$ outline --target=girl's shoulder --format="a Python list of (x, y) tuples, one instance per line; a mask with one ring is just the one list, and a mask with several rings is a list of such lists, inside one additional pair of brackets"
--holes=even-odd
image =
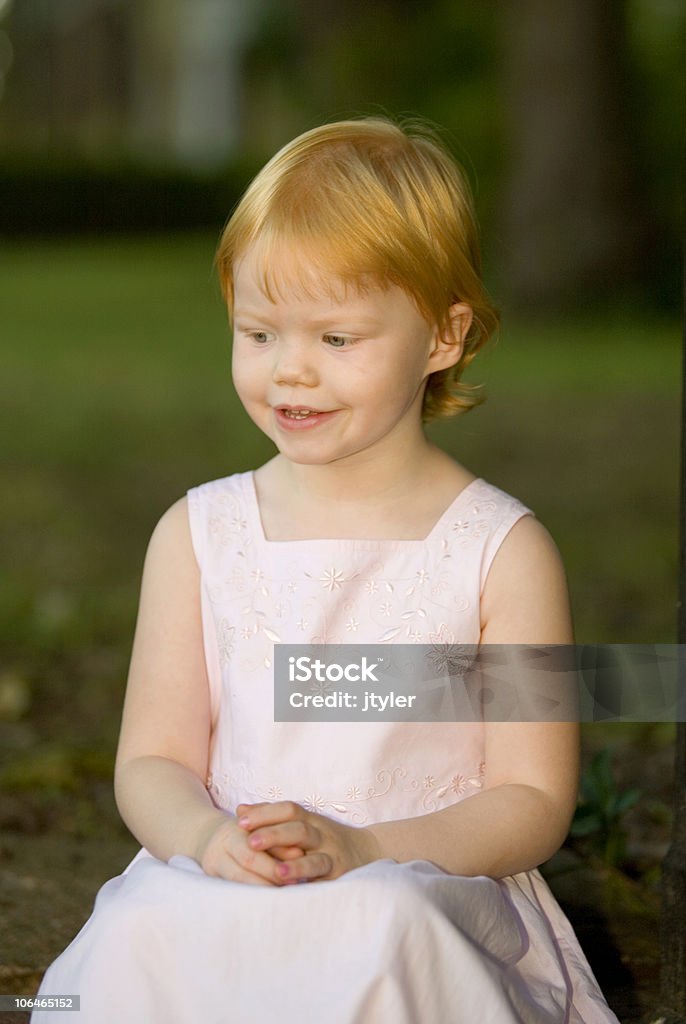
[(544, 525), (531, 515), (521, 515), (508, 529), (495, 550), (482, 589), (481, 602), (482, 642), (501, 643), (555, 644), (573, 642), (570, 605), (565, 570), (557, 545)]

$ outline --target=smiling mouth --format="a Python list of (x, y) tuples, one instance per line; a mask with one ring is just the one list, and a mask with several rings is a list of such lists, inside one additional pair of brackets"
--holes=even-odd
[(275, 407), (275, 411), (279, 414), (289, 419), (295, 420), (306, 419), (310, 417), (317, 416), (326, 415), (326, 411), (305, 406), (298, 406), (280, 405)]
[(330, 421), (336, 415), (336, 410), (324, 410), (301, 406), (282, 406), (274, 407), (276, 418), (282, 429), (289, 430), (302, 430), (313, 429)]
[(303, 409), (289, 409), (283, 408), (278, 410), (289, 419), (304, 419), (310, 416), (318, 414), (319, 410)]

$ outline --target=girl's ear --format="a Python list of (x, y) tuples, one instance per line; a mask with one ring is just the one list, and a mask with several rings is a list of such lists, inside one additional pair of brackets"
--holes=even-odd
[(436, 329), (431, 352), (429, 358), (429, 368), (432, 373), (455, 365), (460, 359), (463, 353), (465, 341), (473, 320), (473, 310), (468, 304), (458, 302), (451, 305), (449, 313), (449, 322), (445, 329)]

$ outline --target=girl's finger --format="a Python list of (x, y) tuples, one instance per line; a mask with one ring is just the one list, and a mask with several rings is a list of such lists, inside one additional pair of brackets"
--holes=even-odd
[(276, 876), (281, 884), (290, 884), (305, 881), (313, 881), (329, 875), (333, 868), (332, 858), (326, 853), (313, 853), (287, 863), (279, 863), (276, 868)]
[(258, 851), (251, 848), (241, 851), (235, 855), (238, 865), (246, 870), (269, 880), (273, 880), (275, 876), (274, 872), (276, 867), (280, 862), (273, 857), (269, 852), (263, 851)]
[(256, 850), (266, 850), (271, 851), (274, 847), (283, 846), (297, 846), (305, 851), (317, 849), (321, 844), (321, 836), (318, 830), (306, 823), (301, 821), (283, 823), (272, 826), (264, 826), (252, 831), (248, 839), (249, 847)]
[(259, 827), (297, 820), (305, 820), (307, 813), (301, 806), (292, 801), (280, 801), (272, 803), (263, 803), (250, 805), (240, 804), (236, 807), (237, 824), (248, 831), (252, 831)]
[(279, 884), (272, 878), (265, 878), (241, 867), (233, 858), (222, 859), (216, 866), (214, 876), (229, 881), (239, 882), (254, 885), (273, 886)]
[(297, 846), (277, 846), (269, 849), (269, 854), (279, 860), (284, 861), (292, 860), (305, 855), (305, 851), (301, 848)]

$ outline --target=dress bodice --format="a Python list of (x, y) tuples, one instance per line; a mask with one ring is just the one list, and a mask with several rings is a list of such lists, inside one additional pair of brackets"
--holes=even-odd
[(478, 723), (430, 722), (273, 722), (273, 665), (275, 644), (337, 643), (372, 644), (478, 644), (480, 631), (479, 601), (487, 575), (500, 544), (515, 522), (529, 511), (518, 501), (479, 478), (460, 492), (423, 541), (332, 539), (269, 541), (264, 537), (252, 472), (207, 483), (188, 492), (192, 539), (201, 572), (203, 628), (213, 717), (208, 787), (217, 805), (232, 811), (238, 803), (292, 799), (310, 809), (356, 826), (435, 811), (479, 790), (484, 771), (482, 726)]

